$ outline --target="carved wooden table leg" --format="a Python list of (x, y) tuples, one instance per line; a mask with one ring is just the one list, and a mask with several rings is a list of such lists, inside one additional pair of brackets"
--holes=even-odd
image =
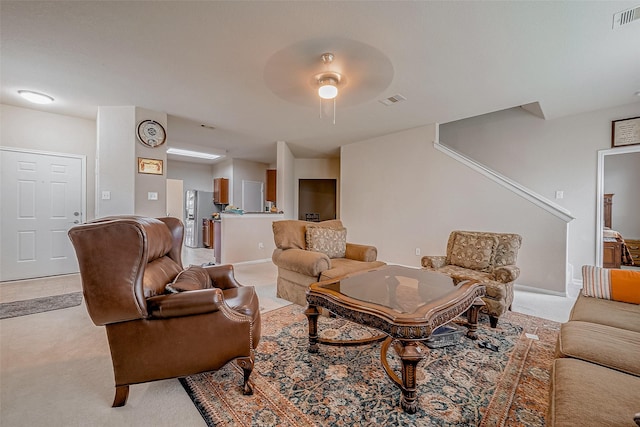
[(480, 298), (477, 298), (472, 305), (468, 310), (467, 315), (467, 324), (468, 330), (466, 336), (474, 341), (478, 339), (477, 331), (478, 327), (478, 314), (481, 307), (485, 305), (484, 301)]
[(404, 342), (399, 340), (394, 343), (394, 348), (396, 352), (401, 359), (402, 363), (402, 381), (403, 383), (401, 401), (401, 406), (407, 413), (411, 414), (416, 413), (418, 406), (416, 379), (416, 368), (418, 364), (425, 356), (420, 345), (415, 341)]
[[(406, 341), (394, 340), (390, 336), (383, 344), (381, 348), (381, 360), (383, 367), (391, 380), (401, 389), (402, 394), (400, 403), (402, 408), (408, 413), (412, 414), (417, 412), (418, 405), (416, 379), (416, 368), (418, 364), (425, 356), (422, 348), (419, 343), (412, 341)], [(402, 379), (400, 379), (388, 364), (387, 353), (388, 347), (393, 343), (396, 352), (401, 359), (402, 365)]]
[(305, 310), (305, 314), (308, 318), (309, 338), (309, 345), (308, 352), (313, 353), (317, 353), (319, 349), (318, 346), (317, 319), (318, 321), (319, 312), (316, 306), (312, 305), (308, 305), (307, 309)]

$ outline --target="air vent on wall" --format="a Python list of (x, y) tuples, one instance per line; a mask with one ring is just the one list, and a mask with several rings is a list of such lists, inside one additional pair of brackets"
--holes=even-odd
[(388, 98), (380, 100), (378, 101), (380, 102), (386, 106), (390, 106), (395, 104), (406, 100), (406, 99), (403, 95), (397, 94)]
[(617, 28), (632, 22), (636, 20), (640, 19), (640, 6), (638, 6), (633, 8), (622, 11), (614, 14), (613, 21), (613, 29)]

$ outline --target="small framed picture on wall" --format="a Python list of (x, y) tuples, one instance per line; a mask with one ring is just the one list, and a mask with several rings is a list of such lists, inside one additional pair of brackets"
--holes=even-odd
[(612, 148), (640, 144), (640, 117), (617, 120), (612, 122)]
[(163, 160), (158, 159), (154, 159), (142, 158), (138, 157), (138, 173), (159, 175), (163, 175)]

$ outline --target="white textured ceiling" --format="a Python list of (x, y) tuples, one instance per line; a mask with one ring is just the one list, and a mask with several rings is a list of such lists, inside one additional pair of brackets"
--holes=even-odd
[[(444, 123), (516, 106), (538, 102), (547, 119), (640, 101), (634, 93), (640, 90), (640, 20), (614, 30), (611, 23), (615, 12), (639, 5), (640, 1), (431, 2), (367, 1), (348, 2), (292, 1), (222, 2), (154, 1), (128, 2), (84, 1), (0, 1), (1, 103), (95, 119), (98, 106), (137, 106), (169, 114), (168, 145), (206, 146), (227, 150), (230, 156), (266, 162), (275, 162), (275, 141), (287, 141), (297, 157), (324, 157), (337, 154), (339, 145), (434, 122)], [(311, 67), (324, 51), (334, 51), (344, 74), (354, 85), (345, 87), (343, 104), (338, 96), (336, 125), (319, 117), (319, 106), (313, 87), (309, 86), (309, 103), (300, 102), (304, 88), (291, 95), (273, 75), (279, 57), (291, 64), (290, 77), (307, 73), (300, 61)], [(18, 89), (31, 89), (52, 95), (57, 103), (37, 108), (17, 96)], [(407, 100), (389, 108), (377, 100), (401, 93)], [(367, 45), (355, 53), (346, 47)], [(215, 130), (200, 128), (201, 123), (216, 126)]]

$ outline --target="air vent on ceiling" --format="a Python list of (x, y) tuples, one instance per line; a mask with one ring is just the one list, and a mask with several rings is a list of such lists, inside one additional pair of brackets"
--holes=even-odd
[(638, 6), (633, 8), (622, 11), (614, 14), (613, 21), (613, 29), (617, 28), (632, 22), (636, 20), (640, 19), (640, 6)]
[(386, 106), (390, 106), (395, 104), (406, 100), (406, 99), (403, 95), (397, 94), (388, 98), (380, 100), (378, 101), (380, 102)]

